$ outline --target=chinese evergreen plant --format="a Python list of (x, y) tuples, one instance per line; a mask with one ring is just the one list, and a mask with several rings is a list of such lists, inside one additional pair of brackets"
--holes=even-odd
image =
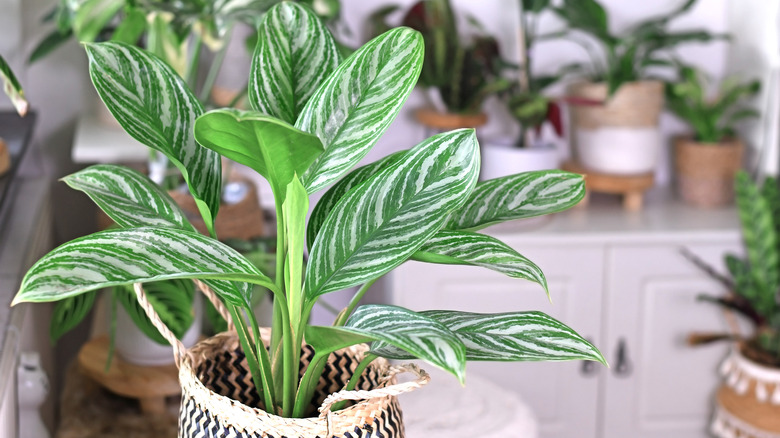
[(707, 144), (716, 144), (735, 135), (735, 124), (746, 119), (757, 117), (759, 112), (743, 106), (745, 100), (757, 94), (761, 88), (759, 80), (741, 82), (735, 78), (729, 78), (723, 81), (717, 95), (713, 98), (709, 97), (707, 92), (708, 82), (703, 72), (687, 66), (680, 69), (680, 81), (666, 85), (666, 105), (676, 115), (691, 126), (694, 132), (694, 140)]
[[(67, 177), (70, 184), (87, 193), (120, 227), (69, 241), (43, 257), (28, 272), (13, 303), (54, 301), (105, 287), (171, 279), (201, 279), (223, 300), (231, 314), (256, 387), (267, 411), (289, 417), (305, 416), (328, 354), (355, 343), (374, 342), (362, 366), (377, 356), (422, 359), (463, 379), (466, 360), (530, 361), (583, 359), (604, 362), (601, 352), (568, 327), (540, 312), (509, 312), (495, 315), (450, 311), (417, 312), (391, 305), (357, 305), (372, 283), (407, 260), (479, 266), (547, 286), (543, 273), (536, 265), (499, 240), (477, 231), (498, 222), (560, 211), (577, 203), (584, 195), (583, 177), (559, 171), (532, 172), (478, 183), (479, 153), (474, 130), (466, 129), (435, 135), (412, 148), (351, 171), (393, 121), (416, 82), (424, 59), (422, 36), (408, 28), (393, 29), (374, 39), (343, 61), (329, 32), (308, 8), (287, 1), (273, 7), (261, 24), (250, 76), (249, 98), (253, 111), (222, 109), (207, 112), (171, 68), (155, 56), (131, 46), (116, 42), (87, 44), (91, 77), (102, 99), (131, 136), (166, 154), (183, 173), (211, 235), (197, 234), (168, 195), (142, 175), (118, 166), (94, 167)], [(213, 225), (219, 206), (221, 155), (247, 165), (269, 180), (275, 197), (277, 241), (275, 273), (263, 273), (245, 257), (216, 239)], [(358, 285), (363, 285), (331, 327), (308, 325), (313, 305), (324, 294)], [(250, 307), (252, 284), (263, 286), (274, 294), (274, 313), (269, 349), (261, 343), (260, 330)], [(304, 339), (316, 352), (299, 380), (299, 361)], [(309, 195), (329, 187), (308, 220)], [(308, 264), (303, 261), (308, 246)]]
[(685, 255), (699, 267), (723, 285), (730, 293), (724, 296), (701, 295), (700, 299), (717, 304), (740, 315), (753, 326), (753, 332), (745, 337), (735, 334), (695, 336), (691, 339), (696, 343), (720, 340), (737, 340), (745, 344), (744, 353), (753, 359), (768, 365), (780, 366), (780, 304), (778, 292), (780, 288), (780, 186), (775, 178), (768, 178), (761, 184), (754, 183), (745, 171), (737, 174), (735, 183), (737, 208), (741, 227), (745, 257), (727, 253), (724, 260), (730, 275), (724, 276), (692, 253), (685, 251)]

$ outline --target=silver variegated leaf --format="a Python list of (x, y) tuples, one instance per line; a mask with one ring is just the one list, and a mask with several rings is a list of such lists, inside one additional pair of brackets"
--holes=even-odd
[(303, 179), (308, 192), (314, 193), (336, 180), (365, 156), (394, 119), (416, 83), (421, 69), (424, 45), (419, 33), (408, 28), (396, 28), (385, 33), (367, 43), (343, 62), (317, 90), (302, 111), (296, 123), (296, 127), (316, 135), (322, 140), (325, 151), (308, 170)]
[(396, 163), (376, 174), (355, 189), (343, 196), (326, 219), (319, 234), (312, 247), (306, 273), (305, 295), (310, 301), (323, 294), (360, 284), (384, 274), (404, 262), (442, 227), (450, 212), (462, 205), (475, 185), (479, 170), (479, 153), (474, 129), (465, 129), (437, 135), (426, 140), (409, 151)]
[(348, 192), (375, 174), (395, 163), (407, 152), (405, 151), (399, 151), (382, 159), (356, 169), (345, 176), (330, 188), (320, 199), (317, 203), (311, 214), (307, 230), (307, 242), (310, 249), (325, 220), (339, 200)]
[[(441, 323), (455, 333), (466, 347), (466, 356), (468, 361), (545, 361), (592, 360), (606, 364), (606, 360), (598, 349), (566, 325), (541, 312), (526, 312), (487, 314), (442, 310), (420, 312), (424, 315)], [(379, 355), (400, 359), (412, 359), (412, 356), (387, 343), (374, 346), (374, 352)]]
[[(226, 245), (197, 233), (168, 228), (154, 227), (110, 230), (89, 235), (64, 244), (44, 256), (25, 275), (14, 303), (55, 301), (89, 291), (111, 286), (178, 278), (197, 278), (248, 282), (275, 289), (273, 282), (240, 254)], [(238, 305), (245, 304), (245, 297), (237, 293), (221, 296), (226, 300)]]
[(248, 98), (253, 109), (293, 124), (310, 97), (340, 63), (340, 56), (333, 37), (316, 14), (307, 7), (291, 2), (282, 2), (272, 8), (264, 17), (258, 31), (258, 41), (254, 52), (248, 87)]
[(182, 79), (162, 60), (138, 48), (119, 42), (86, 44), (89, 59), (90, 75), (100, 97), (122, 127), (136, 140), (165, 154), (182, 173), (209, 229), (213, 229), (213, 222), (219, 209), (221, 189), (221, 161), (217, 153), (202, 147), (196, 143), (193, 130), (196, 118), (203, 112), (203, 108)]
[[(457, 336), (440, 323), (426, 316), (401, 307), (386, 305), (366, 305), (358, 307), (344, 327), (307, 327), (306, 339), (319, 354), (363, 342), (373, 341), (395, 347), (390, 353), (396, 352), (400, 356), (421, 359), (452, 373), (463, 383), (465, 376), (465, 364), (466, 358), (464, 346)], [(387, 355), (379, 354), (389, 358), (394, 358), (393, 354)]]
[(523, 173), (481, 182), (471, 195), (463, 207), (453, 213), (446, 227), (447, 229), (472, 231), (505, 221), (538, 216), (558, 212), (576, 205), (585, 196), (584, 176), (557, 170), (546, 170)]
[(540, 285), (548, 292), (547, 282), (542, 271), (538, 266), (498, 239), (482, 234), (459, 231), (441, 230), (423, 245), (412, 257), (415, 260), (432, 263), (453, 264), (465, 264), (478, 266), (493, 270), (514, 278), (520, 278), (535, 282)]
[(62, 178), (64, 182), (74, 189), (84, 192), (115, 222), (122, 228), (149, 226), (171, 227), (194, 231), (193, 227), (187, 220), (181, 209), (169, 195), (146, 176), (134, 170), (121, 166), (106, 164), (98, 164)]

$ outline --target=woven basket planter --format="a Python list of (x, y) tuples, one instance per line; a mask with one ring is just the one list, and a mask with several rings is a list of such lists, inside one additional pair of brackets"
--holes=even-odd
[(780, 369), (761, 365), (745, 357), (739, 350), (735, 349), (720, 367), (724, 380), (716, 395), (716, 406), (711, 428), (715, 436), (725, 438), (780, 438)]
[(582, 105), (570, 105), (574, 149), (575, 157), (581, 165), (591, 170), (608, 174), (626, 175), (641, 174), (653, 171), (657, 164), (662, 145), (658, 122), (664, 103), (662, 82), (656, 81), (640, 81), (623, 84), (612, 97), (608, 99), (608, 89), (606, 83), (577, 83), (569, 87), (568, 94), (573, 97), (606, 102), (602, 106)]
[[(313, 416), (306, 418), (286, 418), (268, 413), (263, 410), (243, 352), (227, 311), (218, 299), (205, 285), (196, 281), (198, 286), (226, 318), (231, 329), (200, 342), (188, 351), (162, 323), (147, 300), (140, 283), (135, 285), (136, 294), (141, 305), (155, 325), (173, 346), (182, 390), (178, 437), (183, 438), (327, 438), (383, 437), (388, 438), (404, 438), (404, 430), (401, 411), (396, 395), (422, 387), (430, 380), (427, 374), (413, 365), (393, 367), (385, 360), (380, 358), (372, 362), (363, 372), (354, 391), (342, 390), (368, 349), (367, 345), (358, 345), (343, 349), (331, 354), (317, 387), (311, 409)], [(394, 375), (407, 371), (415, 373), (419, 379), (398, 384)], [(313, 350), (305, 345), (301, 360), (301, 373), (313, 355)], [(341, 401), (348, 401), (352, 405), (336, 412), (330, 412), (331, 405)], [(261, 339), (268, 346), (271, 331), (261, 328)]]
[(734, 178), (736, 174), (742, 167), (744, 146), (742, 142), (738, 140), (725, 141), (717, 144), (709, 144), (696, 142), (686, 138), (679, 137), (674, 140), (675, 163), (678, 191), (681, 198), (691, 205), (702, 207), (716, 207), (731, 203), (734, 198)]

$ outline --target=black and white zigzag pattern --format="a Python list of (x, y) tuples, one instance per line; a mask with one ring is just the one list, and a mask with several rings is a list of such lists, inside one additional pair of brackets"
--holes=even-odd
[[(203, 384), (215, 392), (252, 407), (259, 407), (259, 400), (247, 369), (247, 365), (241, 350), (223, 353), (201, 363), (196, 372)], [(182, 397), (179, 422), (179, 438), (325, 438), (304, 436), (294, 437), (277, 437), (265, 432), (245, 432), (224, 424), (217, 418), (200, 407), (194, 399), (185, 393)], [(352, 431), (345, 432), (341, 435), (327, 438), (404, 438), (404, 433), (401, 410), (397, 400), (393, 399), (388, 409), (375, 418), (372, 424), (355, 425)], [(342, 388), (359, 362), (347, 354), (337, 354), (326, 366), (314, 397), (314, 406), (319, 406), (326, 396)], [(359, 389), (369, 389), (377, 386), (380, 377), (375, 369), (369, 368), (364, 374), (358, 384)], [(313, 352), (307, 348), (302, 355), (302, 370), (311, 358)]]

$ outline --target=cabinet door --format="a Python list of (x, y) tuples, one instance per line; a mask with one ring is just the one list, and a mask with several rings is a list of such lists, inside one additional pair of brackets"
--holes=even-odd
[(724, 292), (719, 284), (702, 273), (681, 255), (679, 250), (682, 244), (723, 272), (722, 259), (724, 252), (737, 248), (737, 242), (687, 244), (682, 242), (672, 245), (644, 245), (615, 247), (608, 251), (608, 281), (605, 293), (608, 350), (603, 350), (611, 366), (606, 380), (603, 415), (603, 437), (668, 438), (686, 438), (705, 437), (711, 412), (712, 397), (718, 383), (717, 369), (728, 348), (724, 344), (696, 347), (686, 345), (686, 337), (692, 332), (722, 331), (725, 327), (722, 310), (708, 303), (697, 302), (696, 296), (702, 293), (720, 294)]
[[(541, 287), (533, 283), (506, 277), (488, 270), (474, 267), (438, 265), (409, 262), (390, 275), (391, 300), (396, 304), (417, 310), (436, 309), (450, 309), (479, 312), (500, 312), (530, 310), (540, 310), (562, 321), (590, 339), (599, 339), (600, 334), (603, 251), (593, 247), (573, 247), (548, 245), (544, 247), (522, 247), (513, 245), (520, 252), (538, 264), (546, 274), (553, 304), (548, 300)], [(517, 392), (536, 414), (540, 424), (540, 436), (546, 438), (596, 437), (598, 377), (608, 371), (598, 363), (583, 367), (584, 362), (507, 363), (469, 363), (467, 374), (477, 373)]]

